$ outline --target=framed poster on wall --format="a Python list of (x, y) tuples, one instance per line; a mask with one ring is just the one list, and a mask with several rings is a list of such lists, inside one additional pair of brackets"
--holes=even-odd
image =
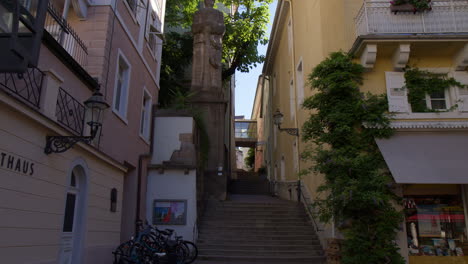
[(187, 200), (161, 200), (155, 199), (153, 205), (153, 225), (186, 225), (187, 211)]

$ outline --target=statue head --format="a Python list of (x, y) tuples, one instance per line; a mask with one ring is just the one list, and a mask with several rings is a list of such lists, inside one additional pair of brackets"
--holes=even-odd
[(213, 8), (215, 0), (204, 0), (205, 8)]

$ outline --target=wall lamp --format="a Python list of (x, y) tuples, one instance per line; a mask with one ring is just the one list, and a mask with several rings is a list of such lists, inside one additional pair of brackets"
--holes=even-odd
[(277, 109), (275, 113), (273, 114), (274, 124), (278, 126), (278, 128), (280, 131), (284, 131), (291, 135), (295, 136), (299, 136), (299, 132), (298, 128), (281, 128), (281, 124), (283, 123), (284, 115)]
[(86, 124), (90, 126), (90, 136), (46, 136), (46, 144), (44, 152), (47, 154), (56, 153), (63, 153), (69, 149), (78, 142), (84, 142), (88, 144), (95, 138), (99, 130), (102, 125), (103, 119), (103, 111), (110, 107), (105, 101), (103, 95), (97, 89), (90, 98), (84, 102), (88, 116), (90, 121)]

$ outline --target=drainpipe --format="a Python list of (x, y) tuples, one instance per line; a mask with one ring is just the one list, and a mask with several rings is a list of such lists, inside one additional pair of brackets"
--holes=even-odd
[[(138, 227), (137, 223), (142, 220), (140, 219), (141, 209), (141, 196), (143, 188), (144, 186), (144, 193), (146, 194), (147, 188), (147, 180), (146, 185), (142, 186), (142, 180), (143, 160), (146, 159), (151, 158), (153, 152), (153, 148), (154, 126), (155, 113), (157, 109), (157, 105), (152, 105), (152, 111), (150, 120), (154, 121), (150, 123), (150, 148), (149, 153), (141, 154), (138, 159), (137, 192), (136, 209), (135, 220), (136, 218), (135, 227), (135, 238), (138, 233)], [(145, 194), (145, 200), (146, 196)]]

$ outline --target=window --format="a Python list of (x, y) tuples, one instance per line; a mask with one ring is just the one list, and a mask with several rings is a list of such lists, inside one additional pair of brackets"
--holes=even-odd
[(117, 62), (116, 78), (114, 94), (113, 109), (121, 118), (126, 118), (127, 108), (128, 92), (130, 73), (130, 67), (127, 61), (119, 51), (118, 64)]
[(134, 15), (136, 15), (137, 11), (138, 3), (139, 0), (126, 0), (128, 4)]
[(290, 115), (291, 121), (294, 121), (295, 115), (296, 106), (295, 103), (296, 103), (294, 87), (294, 82), (292, 79), (290, 82), (290, 90), (289, 88), (290, 96), (289, 100), (290, 102)]
[(143, 101), (142, 105), (141, 114), (140, 131), (140, 135), (144, 138), (148, 140), (149, 139), (150, 129), (151, 108), (151, 97), (148, 92), (145, 89), (144, 92)]
[(435, 110), (447, 110), (447, 106), (448, 104), (446, 98), (445, 92), (435, 92), (437, 93), (427, 94), (426, 97), (426, 106), (428, 109)]
[(160, 34), (160, 32), (152, 25), (150, 25), (149, 33), (149, 37), (148, 42), (150, 49), (153, 53), (153, 55), (156, 55), (157, 53), (158, 39), (159, 39), (158, 34)]
[(304, 84), (303, 69), (303, 65), (302, 60), (301, 60), (297, 67), (296, 76), (296, 80), (297, 98), (297, 105), (300, 106), (303, 104), (304, 98)]

